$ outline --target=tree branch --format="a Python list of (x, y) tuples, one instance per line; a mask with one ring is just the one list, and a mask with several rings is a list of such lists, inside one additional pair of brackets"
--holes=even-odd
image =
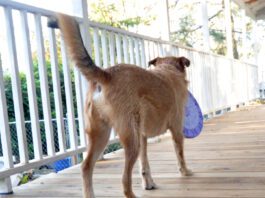
[[(208, 17), (208, 21), (210, 21), (214, 18), (218, 16), (223, 10), (219, 10), (218, 12), (213, 15), (209, 18)], [(202, 25), (199, 26), (187, 32), (191, 33), (198, 30), (202, 28)], [(173, 34), (178, 33), (176, 32), (170, 32)]]

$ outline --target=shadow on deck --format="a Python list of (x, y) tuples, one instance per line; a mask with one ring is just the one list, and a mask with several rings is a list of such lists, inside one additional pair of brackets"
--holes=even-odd
[[(206, 122), (203, 133), (197, 139), (188, 139), (185, 144), (188, 167), (194, 172), (194, 176), (190, 177), (181, 177), (179, 173), (176, 158), (170, 137), (166, 135), (163, 137), (161, 142), (149, 144), (149, 156), (152, 173), (155, 181), (159, 189), (152, 191), (146, 191), (141, 189), (141, 181), (138, 171), (138, 164), (135, 165), (133, 187), (136, 194), (141, 197), (202, 197), (200, 198), (225, 197), (255, 198), (265, 197), (265, 105), (258, 105), (256, 106), (244, 107), (235, 112), (231, 112)], [(50, 174), (27, 184), (14, 189), (14, 195), (5, 197), (15, 198), (20, 197), (82, 197), (80, 170), (80, 165), (67, 169), (57, 174)], [(106, 157), (106, 160), (98, 162), (95, 169), (94, 180), (94, 186), (96, 197), (123, 197), (121, 182), (121, 176), (123, 169), (124, 160), (122, 150)]]

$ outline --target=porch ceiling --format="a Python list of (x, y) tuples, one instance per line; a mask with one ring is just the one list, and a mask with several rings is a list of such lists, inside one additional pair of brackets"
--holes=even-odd
[(265, 17), (265, 1), (263, 0), (232, 0), (246, 10), (247, 15), (251, 17), (256, 20), (263, 19), (264, 21)]

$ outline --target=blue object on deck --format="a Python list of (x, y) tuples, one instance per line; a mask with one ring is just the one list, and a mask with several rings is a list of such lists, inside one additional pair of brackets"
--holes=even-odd
[(53, 166), (53, 169), (57, 172), (70, 167), (72, 165), (71, 160), (70, 156), (69, 158), (68, 156), (67, 158), (60, 160), (54, 162), (52, 166)]
[(202, 130), (203, 126), (203, 116), (200, 108), (196, 100), (193, 95), (189, 92), (188, 97), (187, 103), (185, 107), (185, 116), (184, 127), (183, 132), (184, 130), (184, 136), (187, 138), (193, 138), (199, 135)]

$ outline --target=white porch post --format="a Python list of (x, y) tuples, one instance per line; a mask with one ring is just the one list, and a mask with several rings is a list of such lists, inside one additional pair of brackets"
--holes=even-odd
[[(84, 24), (84, 32), (83, 38), (85, 46), (89, 54), (92, 55), (92, 49), (91, 44), (92, 42), (90, 33), (89, 28), (89, 22), (88, 9), (87, 0), (81, 0), (82, 10), (82, 16)], [(86, 101), (86, 97), (88, 89), (88, 83), (86, 79), (82, 76), (82, 80), (83, 94), (83, 99), (84, 105)], [(86, 135), (85, 130), (84, 133), (84, 138), (81, 138), (81, 144), (86, 145), (88, 144), (87, 136)], [(83, 154), (83, 155), (84, 160), (87, 154), (85, 151)]]
[[(89, 54), (93, 53), (92, 52), (91, 45), (91, 36), (89, 32), (89, 26), (88, 9), (87, 0), (79, 0), (78, 4), (77, 1), (78, 0), (72, 0), (73, 13), (78, 16), (82, 18), (83, 18), (83, 28), (84, 28), (82, 32), (83, 40), (86, 48)], [(82, 75), (82, 81), (83, 101), (85, 102), (87, 90), (88, 86), (87, 81)]]
[(227, 55), (229, 58), (233, 58), (233, 46), (232, 35), (232, 31), (231, 14), (231, 9), (230, 0), (224, 0), (225, 8), (225, 17), (226, 33), (227, 50)]
[(160, 16), (160, 22), (162, 27), (160, 28), (161, 32), (161, 36), (162, 40), (164, 40), (169, 41), (170, 37), (170, 29), (169, 12), (168, 0), (164, 1), (165, 0), (160, 0), (161, 11)]
[(202, 18), (203, 40), (204, 45), (203, 47), (204, 51), (209, 52), (210, 50), (210, 42), (209, 35), (208, 18), (207, 1), (208, 0), (201, 0), (201, 4)]
[[(92, 54), (91, 41), (91, 36), (89, 30), (89, 26), (88, 9), (87, 0), (80, 0), (77, 2), (76, 0), (72, 0), (73, 13), (83, 19), (83, 23), (81, 31), (83, 41), (86, 48), (89, 54)], [(84, 107), (85, 104), (87, 91), (88, 89), (88, 82), (82, 74), (81, 77), (82, 96), (81, 100)], [(81, 132), (80, 130), (80, 140), (81, 146), (85, 146), (88, 144), (87, 137), (85, 131), (85, 120), (82, 121), (84, 125), (82, 128), (79, 129), (84, 130)], [(78, 114), (83, 113), (83, 111), (84, 108), (80, 109), (82, 110), (79, 110)], [(83, 153), (83, 158), (87, 157), (86, 156), (86, 152)], [(83, 114), (83, 118), (84, 118), (84, 114)]]
[(3, 195), (13, 194), (12, 186), (10, 177), (6, 178), (0, 179), (0, 198), (2, 194)]

